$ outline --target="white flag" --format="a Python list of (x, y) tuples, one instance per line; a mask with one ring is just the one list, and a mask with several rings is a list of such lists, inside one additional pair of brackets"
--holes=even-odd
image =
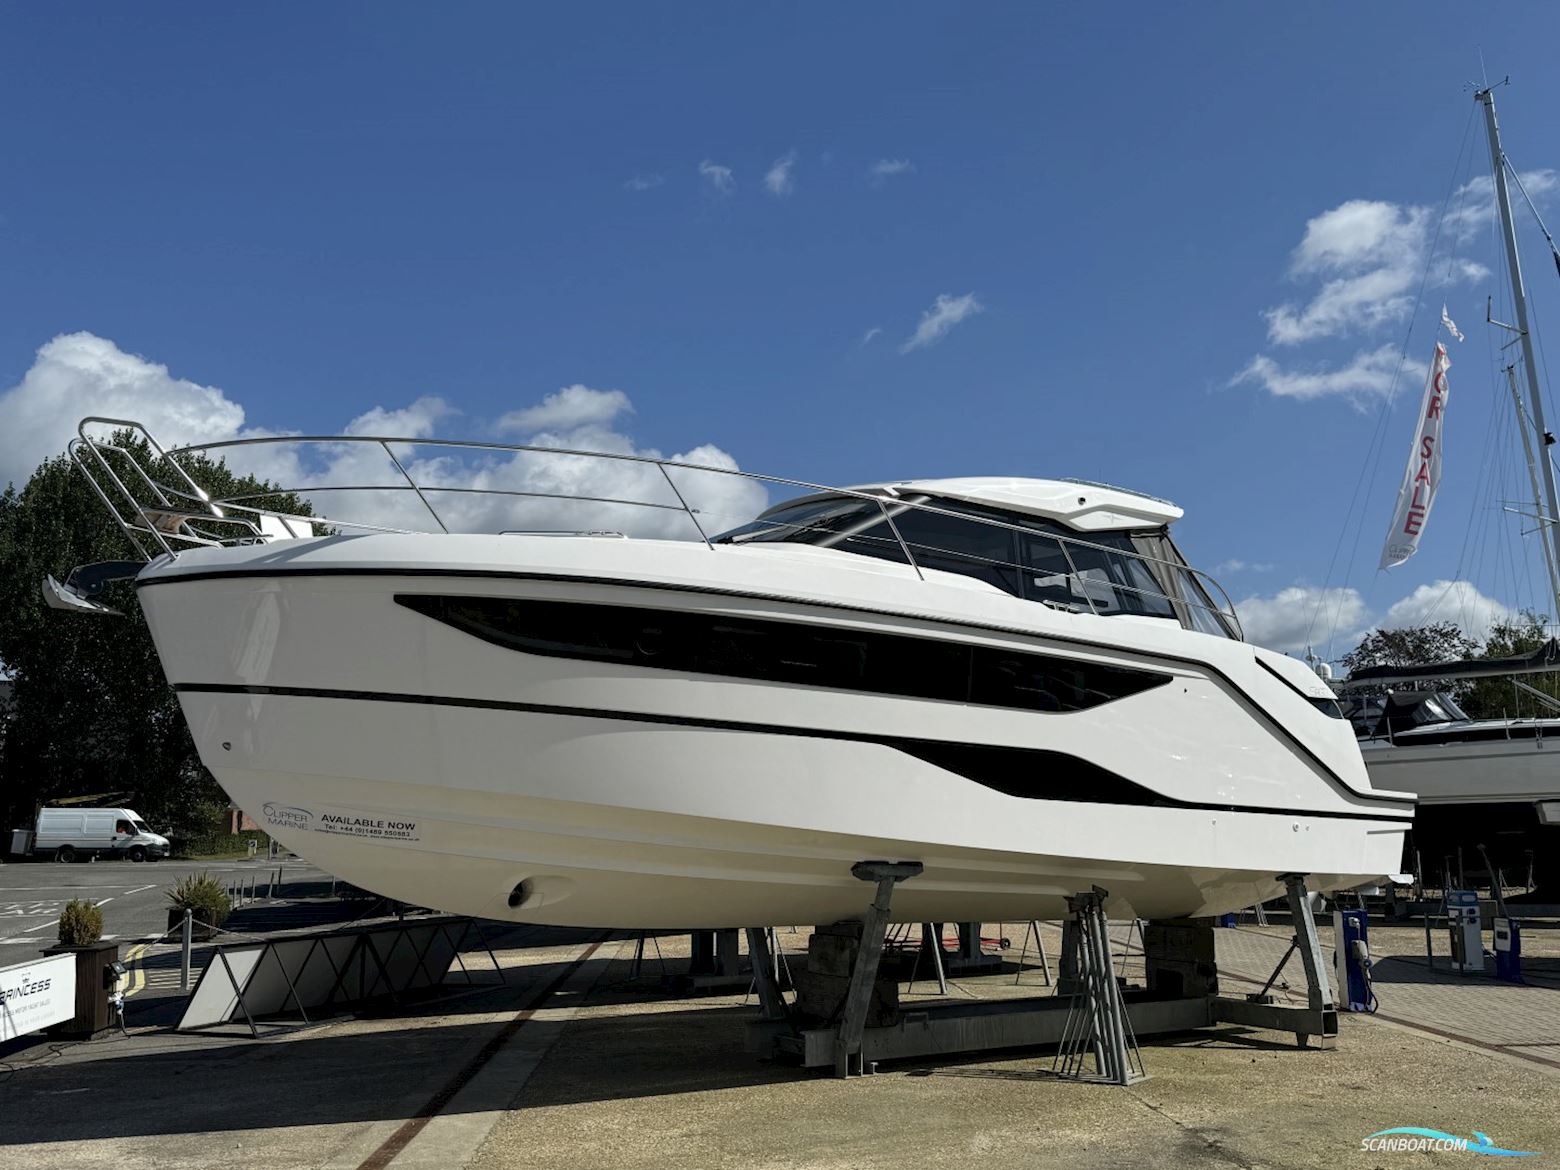
[(1444, 302), (1441, 317), (1441, 323), (1458, 342), (1462, 342), (1466, 339), (1450, 316)]
[(1442, 425), (1448, 397), (1447, 372), (1451, 364), (1445, 346), (1438, 342), (1424, 392), (1414, 443), (1400, 488), (1393, 518), (1379, 566), (1384, 569), (1403, 563), (1415, 553), (1441, 479), (1442, 467)]

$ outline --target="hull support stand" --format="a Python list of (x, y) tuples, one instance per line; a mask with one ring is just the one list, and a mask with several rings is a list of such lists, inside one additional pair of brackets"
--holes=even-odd
[[(1283, 874), (1296, 935), (1268, 986), (1255, 995), (1220, 995), (1213, 919), (1151, 920), (1140, 924), (1146, 987), (1124, 988), (1113, 963), (1100, 889), (1071, 898), (1056, 986), (1040, 997), (958, 1000), (899, 1010), (896, 981), (877, 979), (894, 885), (922, 872), (916, 863), (863, 862), (853, 869), (859, 879), (877, 883), (876, 895), (859, 929), (855, 921), (818, 927), (809, 944), (808, 968), (796, 973), (798, 997), (790, 1020), (754, 1019), (748, 1026), (748, 1050), (845, 1077), (873, 1072), (878, 1061), (934, 1058), (1058, 1045), (1056, 1071), (1088, 1081), (1128, 1085), (1144, 1073), (1136, 1038), (1197, 1030), (1224, 1024), (1292, 1033), (1302, 1048), (1315, 1038), (1323, 1049), (1332, 1048), (1338, 1032), (1337, 1016), (1304, 874)], [(1307, 986), (1304, 1002), (1277, 1002), (1271, 992), (1296, 951), (1301, 955)], [(1089, 1055), (1095, 1056), (1095, 1075), (1083, 1075)]]
[[(1123, 999), (1112, 960), (1108, 921), (1102, 904), (1107, 891), (1097, 888), (1066, 899), (1077, 931), (1076, 982), (1057, 1055), (1053, 1062), (1053, 1072), (1063, 1078), (1121, 1085), (1129, 1085), (1146, 1077), (1141, 1054)], [(1092, 1052), (1095, 1068), (1093, 1076), (1084, 1074), (1085, 1052)]]
[(771, 928), (751, 928), (746, 928), (752, 973), (752, 985), (758, 996), (762, 1018), (766, 1020), (788, 1020), (789, 1014), (780, 989), (777, 950), (771, 950)]
[(873, 987), (883, 951), (893, 890), (896, 883), (920, 875), (924, 866), (919, 862), (861, 861), (852, 866), (852, 874), (861, 881), (876, 882), (876, 895), (864, 914), (860, 943), (852, 969), (841, 1022), (834, 1042), (835, 1075), (842, 1078), (871, 1071), (862, 1056), (862, 1041)]
[[(1261, 990), (1241, 1000), (1218, 996), (1211, 1001), (1217, 1021), (1293, 1032), (1298, 1046), (1305, 1047), (1314, 1036), (1322, 1049), (1333, 1049), (1338, 1032), (1337, 1012), (1304, 874), (1290, 873), (1278, 875), (1285, 884), (1288, 904), (1295, 933), (1289, 945)], [(1306, 1007), (1275, 1004), (1269, 991), (1280, 979), (1289, 958), (1298, 951), (1306, 977)]]

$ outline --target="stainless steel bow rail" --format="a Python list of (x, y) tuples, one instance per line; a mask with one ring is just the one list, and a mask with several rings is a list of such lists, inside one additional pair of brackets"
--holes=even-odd
[[(690, 503), (689, 485), (699, 476), (731, 477), (804, 494), (823, 493), (872, 503), (905, 563), (924, 579), (924, 559), (965, 561), (984, 570), (1034, 571), (1032, 566), (906, 540), (894, 518), (915, 510), (1056, 542), (1068, 566), (1068, 589), (1081, 603), (1042, 602), (1077, 612), (1103, 613), (1094, 593), (1101, 589), (1168, 602), (1173, 613), (1185, 607), (1206, 612), (1233, 637), (1242, 637), (1238, 616), (1227, 594), (1211, 576), (1177, 561), (904, 498), (892, 488), (862, 491), (702, 464), (607, 452), (488, 442), (358, 435), (295, 435), (254, 437), (167, 449), (138, 421), (96, 416), (83, 419), (67, 451), (143, 562), (196, 547), (217, 547), (315, 535), (321, 525), (335, 531), (451, 533), (451, 522), (438, 506), (445, 501), (485, 496), (517, 509), (527, 501), (563, 501), (683, 515), (689, 535), (716, 552), (723, 543), (707, 525), (708, 513)], [(497, 457), (598, 461), (603, 464), (654, 469), (645, 481), (666, 485), (662, 498), (629, 497), (438, 482), (416, 475), (417, 464), (396, 452), (429, 448), (443, 455), (484, 457), (489, 461), (464, 468), (470, 476), (495, 469)], [(195, 456), (218, 456), (264, 448), (276, 451), (322, 450), (334, 454), (366, 452), (394, 475), (393, 483), (273, 483), (266, 492), (217, 497), (196, 481), (187, 464)], [(432, 526), (397, 527), (321, 513), (306, 515), (263, 506), (267, 498), (283, 495), (360, 498), (368, 492), (412, 497)], [(1150, 569), (1147, 580), (1175, 582), (1170, 592), (1116, 580), (1098, 580), (1078, 568), (1078, 559), (1103, 557), (1141, 562)], [(67, 608), (104, 608), (91, 602), (114, 575), (126, 575), (116, 561), (114, 570), (79, 569), (54, 601)], [(451, 458), (435, 461), (441, 475), (452, 468)], [(766, 519), (773, 528), (802, 527)], [(572, 534), (623, 535), (596, 531)]]

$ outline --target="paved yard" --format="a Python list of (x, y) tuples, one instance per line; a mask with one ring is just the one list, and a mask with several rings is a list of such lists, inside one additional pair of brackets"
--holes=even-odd
[[(1361, 1153), (1361, 1138), (1392, 1126), (1427, 1126), (1466, 1136), (1478, 1129), (1506, 1147), (1538, 1152), (1526, 1164), (1560, 1164), (1560, 1067), (1543, 1055), (1560, 1017), (1560, 993), (1551, 988), (1511, 988), (1486, 980), (1387, 978), (1408, 959), (1383, 960), (1383, 1017), (1346, 1017), (1336, 1051), (1296, 1050), (1289, 1037), (1232, 1028), (1144, 1043), (1150, 1079), (1127, 1090), (1057, 1082), (1045, 1052), (891, 1068), (845, 1083), (755, 1058), (743, 1048), (743, 1023), (754, 1009), (741, 995), (679, 1000), (663, 992), (653, 946), (641, 980), (629, 980), (632, 943), (524, 927), (499, 946), (508, 981), (385, 1017), (349, 1019), (256, 1041), (135, 1027), (130, 1038), (35, 1051), (0, 1069), (0, 1161), (8, 1170), (69, 1165), (176, 1168), (255, 1160), (276, 1168), (539, 1167), (881, 1167), (989, 1160), (1006, 1167), (1414, 1167), (1453, 1155)], [(1286, 944), (1283, 926), (1219, 932), (1221, 961), (1233, 992), (1263, 978)], [(1001, 997), (1043, 991), (1037, 966), (1015, 987), (1011, 964), (1002, 974), (955, 979), (951, 995)], [(669, 971), (686, 962), (686, 938), (660, 940)], [(805, 949), (806, 933), (780, 932), (780, 942), (794, 961)], [(1397, 948), (1396, 935), (1372, 932), (1378, 955)], [(1013, 924), (985, 929), (1014, 939), (1014, 958), (1023, 929)], [(561, 978), (557, 993), (533, 1011), (537, 991)], [(934, 998), (935, 986), (922, 980), (911, 998)], [(1046, 928), (1053, 964), (1060, 937)]]

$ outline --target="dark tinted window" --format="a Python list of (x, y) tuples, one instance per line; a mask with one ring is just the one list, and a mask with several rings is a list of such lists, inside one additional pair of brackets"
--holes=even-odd
[(918, 637), (769, 620), (728, 618), (717, 615), (581, 603), (450, 596), (396, 595), (397, 603), (490, 642), (527, 653), (617, 663), (676, 671), (1042, 711), (1074, 712), (1167, 683), (1171, 677), (1161, 673)]
[[(921, 568), (950, 572), (983, 580), (1012, 595), (1021, 595), (1013, 532), (1003, 527), (960, 516), (946, 515), (885, 501), (884, 508), (870, 500), (836, 500), (799, 504), (717, 538), (729, 542), (776, 541), (813, 544), (904, 563), (906, 559), (901, 537)], [(936, 507), (954, 507), (944, 501), (934, 501)], [(884, 509), (892, 519), (892, 527), (884, 518)]]
[(1147, 563), (1136, 555), (1130, 534), (1116, 531), (1072, 535), (1065, 545), (1043, 521), (1025, 525), (1041, 530), (1021, 537), (1023, 561), (1026, 566), (1025, 595), (1033, 599), (1096, 611), (1102, 614), (1129, 613), (1176, 619), (1175, 609)]
[[(808, 543), (904, 563), (905, 557), (894, 527), (921, 567), (975, 577), (1014, 595), (1103, 614), (1130, 613), (1177, 619), (1175, 607), (1127, 532), (1078, 533), (1039, 519), (928, 496), (909, 498), (939, 511), (907, 506), (901, 502), (838, 498), (795, 504), (717, 538), (726, 542), (775, 541)], [(886, 508), (893, 527), (883, 518)]]
[(920, 567), (962, 574), (983, 580), (1013, 595), (1021, 595), (1014, 534), (1010, 529), (972, 519), (912, 508), (894, 515), (894, 522)]

